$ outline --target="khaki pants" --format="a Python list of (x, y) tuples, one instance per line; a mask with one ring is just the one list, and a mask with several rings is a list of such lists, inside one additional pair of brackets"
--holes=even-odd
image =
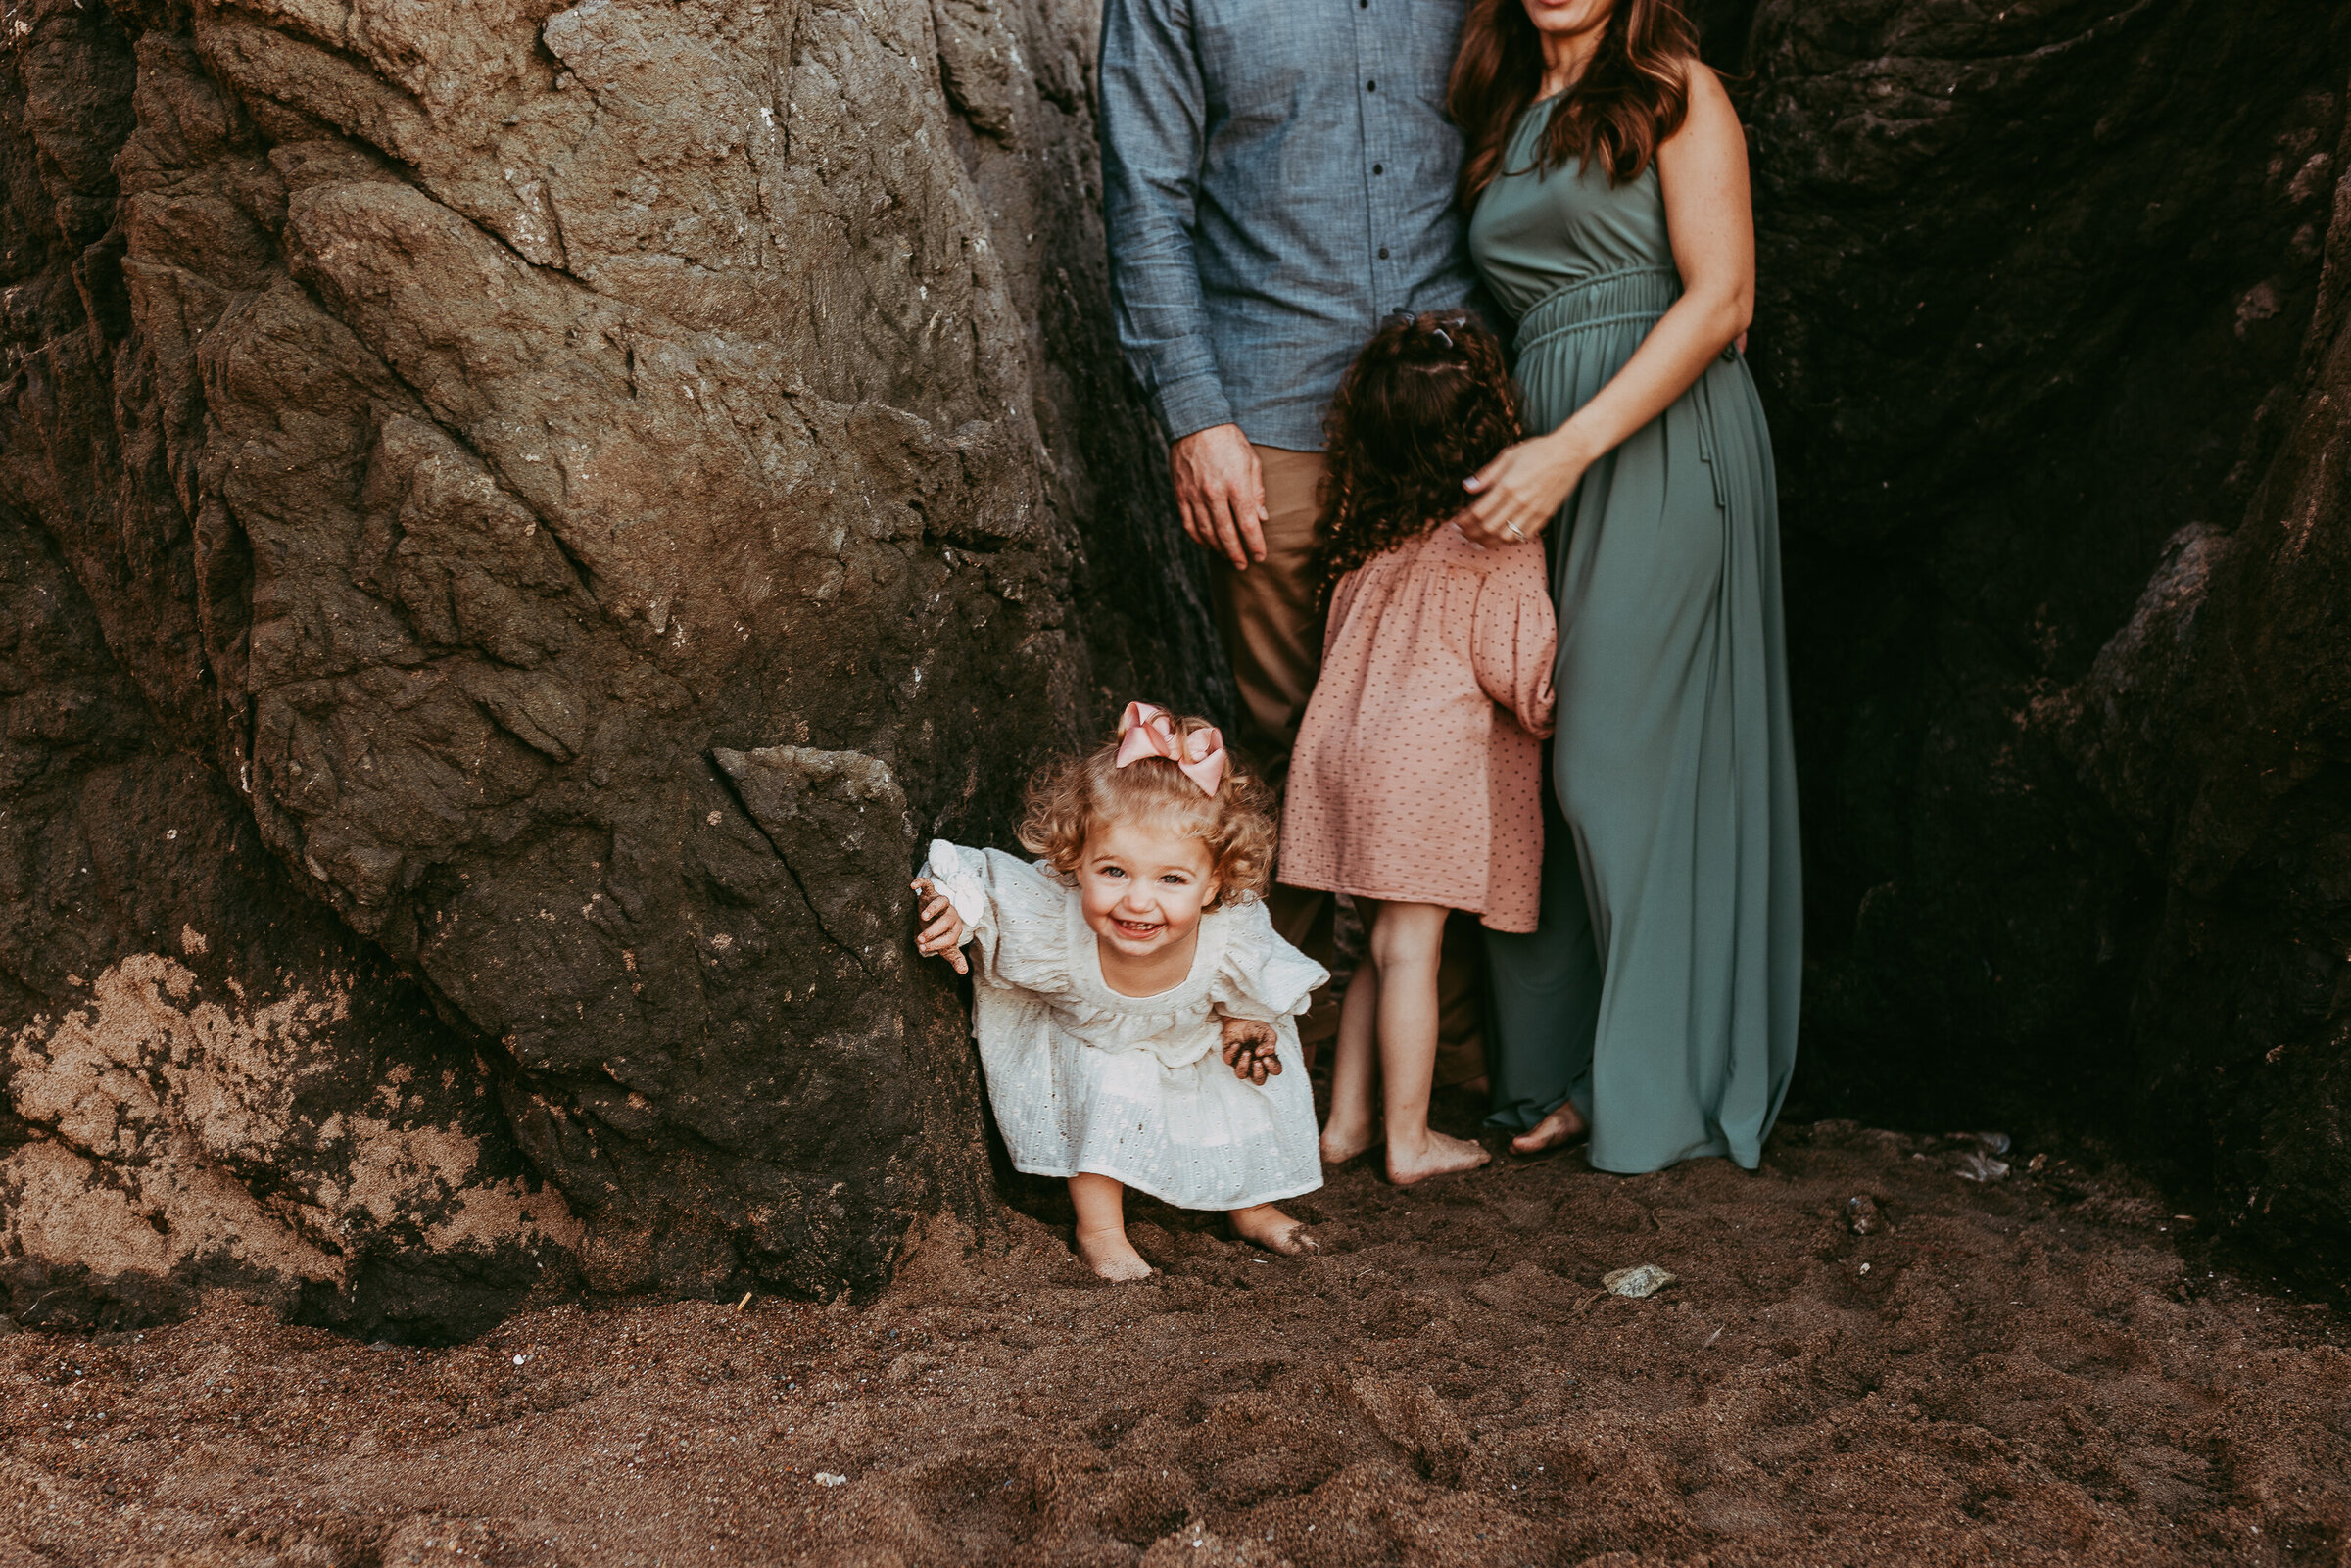
[[(1266, 490), (1265, 560), (1238, 571), (1220, 554), (1212, 556), (1212, 594), (1220, 632), (1238, 687), (1242, 719), (1234, 744), (1278, 790), (1283, 786), (1292, 747), (1319, 671), (1324, 628), (1310, 571), (1322, 454), (1257, 446)], [(1456, 915), (1448, 924), (1440, 976), (1441, 1035), (1435, 1081), (1442, 1087), (1485, 1076), (1481, 1028), (1482, 948), (1474, 916)], [(1278, 884), (1268, 901), (1272, 924), (1285, 938), (1327, 968), (1334, 962), (1334, 900), (1326, 893)], [(1340, 1009), (1338, 986), (1319, 991), (1300, 1030), (1312, 1060), (1314, 1044), (1335, 1036)]]

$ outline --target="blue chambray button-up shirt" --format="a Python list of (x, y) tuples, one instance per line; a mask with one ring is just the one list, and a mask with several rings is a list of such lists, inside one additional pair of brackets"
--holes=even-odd
[(1322, 448), (1321, 417), (1347, 363), (1383, 315), (1468, 304), (1475, 286), (1454, 195), (1462, 139), (1443, 114), (1445, 92), (1465, 0), (1106, 0), (1099, 70), (1106, 219), (1120, 344), (1172, 439), (1232, 421), (1256, 444), (1307, 451)]

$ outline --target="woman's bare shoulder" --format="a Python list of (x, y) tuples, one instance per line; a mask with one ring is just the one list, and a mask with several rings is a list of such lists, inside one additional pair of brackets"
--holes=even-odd
[(1738, 124), (1737, 113), (1727, 89), (1716, 71), (1698, 57), (1691, 55), (1678, 63), (1683, 72), (1687, 96), (1687, 112), (1681, 131), (1716, 129), (1726, 124), (1735, 128)]

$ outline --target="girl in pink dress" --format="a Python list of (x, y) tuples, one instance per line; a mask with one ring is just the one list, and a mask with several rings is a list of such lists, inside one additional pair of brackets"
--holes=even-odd
[(1497, 340), (1465, 316), (1396, 317), (1362, 350), (1341, 385), (1328, 419), (1327, 474), (1318, 529), (1318, 579), (1329, 604), (1321, 672), (1301, 726), (1290, 769), (1278, 864), (1284, 883), (1351, 894), (1369, 930), (1369, 961), (1358, 971), (1345, 998), (1320, 1156), (1327, 1164), (1350, 1159), (1385, 1139), (1388, 1175), (1400, 1185), (1486, 1164), (1482, 1146), (1433, 1131), (1426, 1122), (1438, 1034), (1437, 964), (1448, 911), (1468, 910), (1497, 931), (1535, 929), (1542, 852), (1540, 738), (1552, 734), (1557, 629), (1542, 547), (1532, 541), (1474, 546), (1450, 523), (1464, 499), (1463, 483), (1520, 435), (1514, 394)]

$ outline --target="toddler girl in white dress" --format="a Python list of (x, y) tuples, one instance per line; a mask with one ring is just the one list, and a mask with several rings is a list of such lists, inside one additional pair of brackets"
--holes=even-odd
[(1032, 780), (1020, 839), (1038, 861), (934, 841), (916, 889), (922, 896), (920, 948), (966, 972), (965, 943), (976, 961), (974, 1026), (995, 1117), (1018, 1170), (1069, 1179), (1080, 1258), (1105, 1279), (1138, 1279), (1151, 1271), (1124, 1233), (1123, 1191), (1128, 1185), (1180, 1208), (1226, 1211), (1239, 1236), (1287, 1255), (1316, 1250), (1303, 1226), (1274, 1206), (1322, 1185), (1314, 1110), (1294, 1020), (1328, 974), (1273, 932), (1263, 899), (1276, 838), (1268, 787), (1229, 762), (1214, 726), (1130, 702), (1116, 740)]

